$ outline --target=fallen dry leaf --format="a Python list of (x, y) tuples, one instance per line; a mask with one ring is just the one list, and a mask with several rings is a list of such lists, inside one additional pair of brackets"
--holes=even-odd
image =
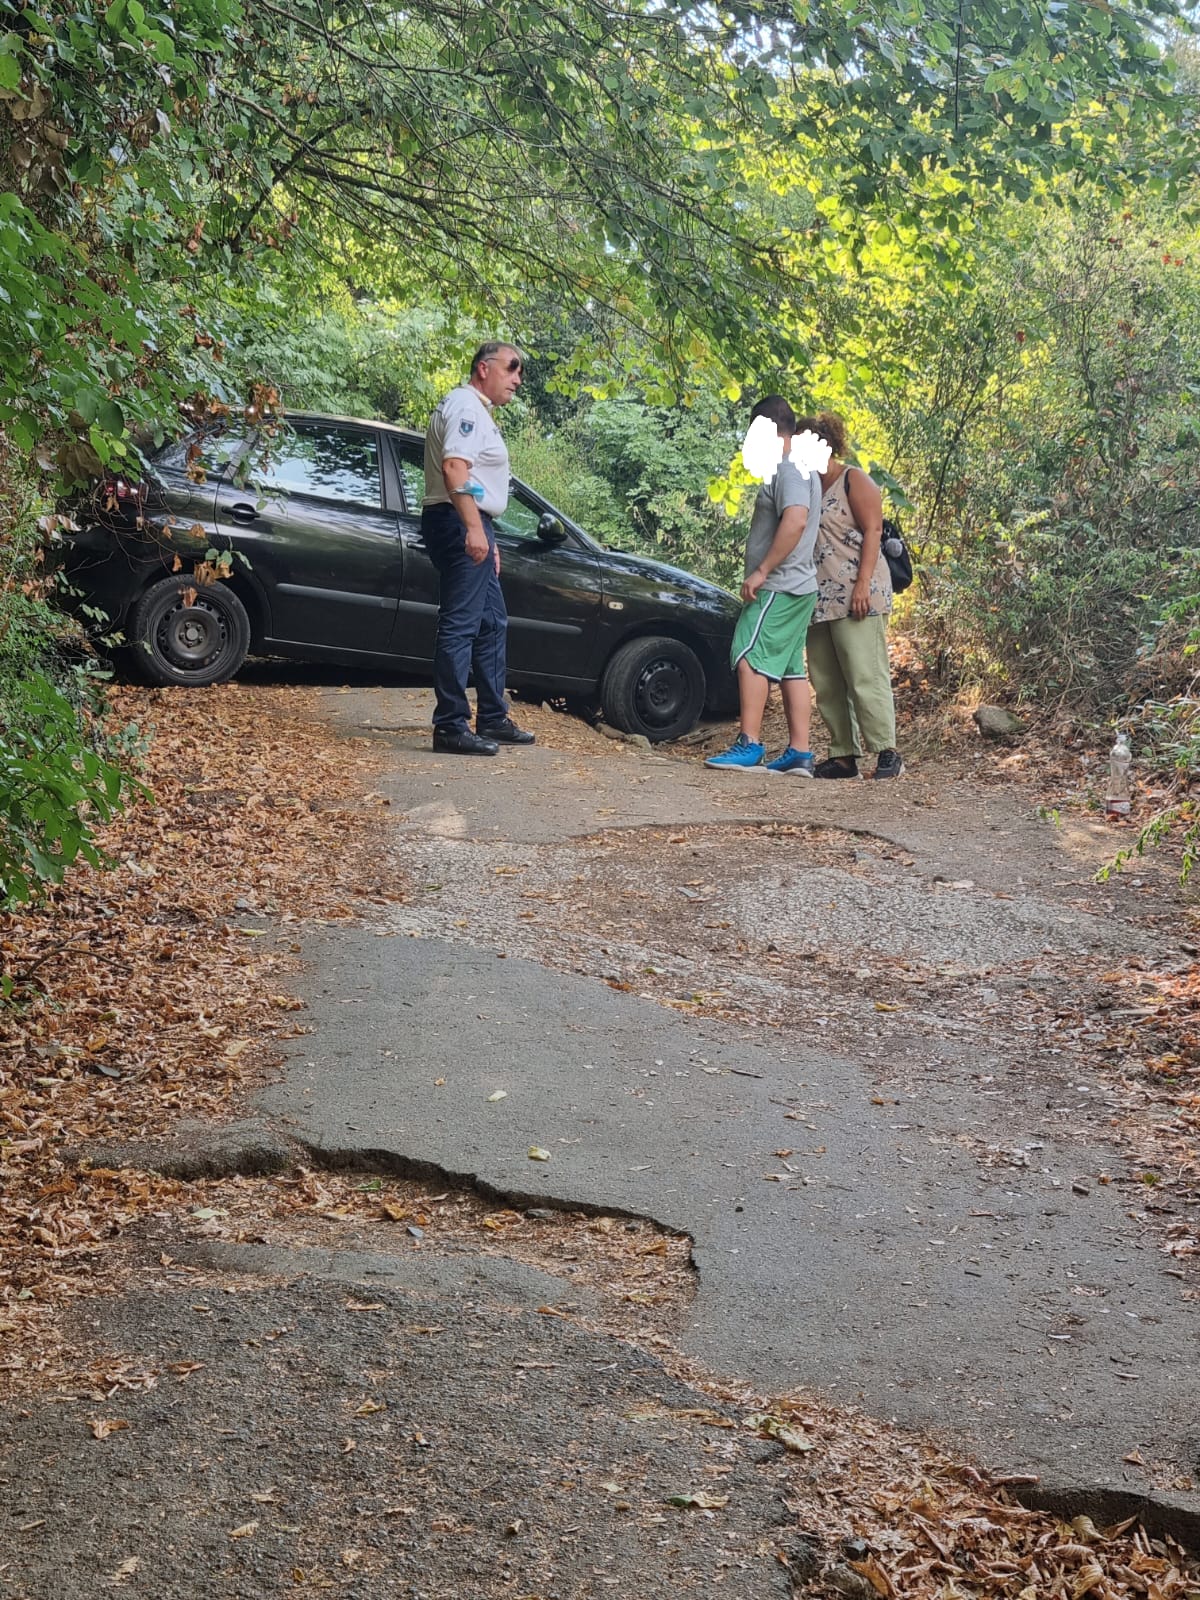
[(683, 1508), (706, 1509), (720, 1509), (728, 1505), (731, 1497), (727, 1495), (717, 1495), (702, 1491), (666, 1497), (666, 1503)]
[(114, 1433), (128, 1429), (130, 1425), (127, 1420), (116, 1418), (110, 1419), (94, 1418), (89, 1420), (88, 1425), (95, 1439), (102, 1440), (109, 1438)]
[(847, 1564), (855, 1571), (868, 1580), (875, 1592), (885, 1600), (889, 1600), (896, 1593), (891, 1579), (873, 1554), (868, 1554), (863, 1560), (848, 1560)]

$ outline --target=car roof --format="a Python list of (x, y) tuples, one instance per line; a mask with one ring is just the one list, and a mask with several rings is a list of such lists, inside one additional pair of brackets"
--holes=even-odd
[(292, 422), (299, 421), (332, 422), (367, 428), (381, 429), (411, 441), (424, 441), (424, 432), (414, 428), (377, 419), (369, 419), (336, 414), (286, 409), (284, 413), (287, 420)]

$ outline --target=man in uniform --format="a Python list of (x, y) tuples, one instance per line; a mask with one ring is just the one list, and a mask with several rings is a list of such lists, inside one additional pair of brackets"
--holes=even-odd
[[(453, 389), (435, 409), (427, 429), (424, 454), (425, 488), (421, 519), (423, 540), (440, 579), (440, 607), (433, 663), (436, 704), (433, 725), (433, 748), (439, 752), (495, 756), (500, 744), (534, 744), (534, 736), (513, 723), (505, 697), (507, 612), (499, 581), (500, 560), (492, 519), (507, 507), (510, 471), (508, 451), (491, 412), (512, 400), (522, 381), (523, 357), (513, 345), (493, 340), (482, 345), (473, 358), (468, 381)], [(469, 672), (474, 674), (477, 702), (475, 731), (471, 730), (466, 686)]]

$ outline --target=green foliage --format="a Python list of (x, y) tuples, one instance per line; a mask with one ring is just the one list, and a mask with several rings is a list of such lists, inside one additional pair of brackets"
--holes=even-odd
[(8, 910), (36, 896), (50, 885), (60, 883), (69, 867), (79, 858), (99, 866), (103, 859), (94, 841), (94, 829), (117, 812), (129, 783), (120, 767), (80, 740), (79, 706), (45, 677), (36, 675), (5, 684), (3, 724), (0, 728), (0, 909)]
[(515, 470), (577, 521), (594, 537), (612, 547), (648, 554), (727, 585), (739, 581), (745, 527), (712, 502), (706, 486), (726, 466), (742, 435), (727, 404), (709, 398), (690, 408), (655, 407), (628, 397), (579, 403), (547, 436), (534, 414), (516, 431), (508, 429)]
[(35, 519), (38, 502), (27, 481), (0, 471), (0, 504), (8, 513), (8, 526), (0, 525), (0, 911), (22, 904), (58, 882), (76, 859), (100, 863), (94, 829), (120, 809), (134, 787), (126, 772), (132, 736), (109, 737), (102, 728), (99, 680), (84, 661), (70, 659), (65, 648), (64, 624), (48, 604)]
[(1167, 700), (1149, 699), (1138, 706), (1130, 722), (1141, 763), (1151, 768), (1172, 773), (1177, 798), (1162, 808), (1140, 831), (1132, 851), (1121, 851), (1111, 865), (1117, 869), (1169, 838), (1178, 837), (1181, 849), (1180, 882), (1186, 882), (1200, 861), (1200, 808), (1188, 792), (1193, 780), (1200, 772), (1200, 675), (1195, 670), (1195, 658), (1200, 649), (1200, 593), (1190, 593), (1170, 606), (1163, 620), (1167, 631), (1182, 624), (1183, 640), (1177, 644), (1168, 632), (1160, 651), (1171, 651), (1188, 674), (1177, 693)]
[(308, 316), (297, 318), (295, 299), (273, 285), (268, 293), (261, 293), (229, 319), (234, 368), (249, 381), (264, 381), (279, 389), (291, 408), (372, 417), (423, 427), (445, 390), (464, 376), (465, 359), (459, 353), (476, 346), (489, 334), (482, 327), (454, 311), (428, 302), (414, 307), (355, 300), (333, 288), (324, 294)]
[(538, 415), (530, 412), (514, 428), (506, 426), (506, 437), (510, 448), (514, 472), (574, 520), (592, 537), (609, 548), (635, 550), (641, 548), (627, 505), (603, 470), (603, 463), (593, 463), (580, 439), (578, 421), (572, 418), (548, 433)]
[(709, 500), (706, 484), (727, 466), (745, 431), (729, 405), (710, 396), (700, 396), (692, 407), (669, 410), (626, 399), (598, 402), (581, 420), (577, 430), (587, 458), (595, 464), (626, 506), (640, 547), (664, 559), (728, 584), (739, 571), (746, 528)]
[(327, 306), (330, 291), (410, 305), (431, 295), (467, 321), (516, 324), (539, 302), (577, 320), (558, 382), (595, 382), (632, 340), (652, 400), (767, 373), (773, 360), (798, 358), (812, 341), (820, 277), (907, 242), (930, 272), (954, 270), (958, 241), (1005, 194), (1028, 192), (1035, 178), (1089, 170), (1111, 185), (1137, 174), (1169, 191), (1191, 158), (1190, 129), (1153, 31), (1176, 12), (1171, 0), (1134, 0), (1112, 7), (1065, 0), (1036, 18), (1013, 0), (940, 1), (917, 14), (905, 0), (861, 8), (842, 0), (764, 21), (756, 7), (526, 0), (491, 9), (363, 3), (331, 20), (317, 0), (254, 8), (243, 0), (186, 0), (168, 7), (131, 0), (0, 0), (0, 263), (0, 423), (20, 448), (76, 477), (130, 450), (129, 425), (170, 426), (174, 401), (197, 387), (235, 404), (222, 379), (226, 349), (262, 313)]
[[(921, 557), (915, 614), (947, 671), (1002, 694), (1057, 698), (1080, 710), (1115, 710), (1153, 688), (1159, 622), (1170, 605), (1200, 585), (1200, 278), (1191, 262), (1191, 235), (1153, 206), (1116, 216), (1096, 201), (1072, 214), (1033, 203), (1007, 210), (1003, 228), (973, 248), (970, 274), (951, 284), (908, 283), (876, 266), (866, 285), (848, 285), (830, 307), (830, 322), (841, 321), (837, 360), (824, 366), (820, 399), (842, 405), (869, 465), (890, 468), (915, 510), (905, 519)], [(847, 368), (870, 360), (874, 383), (865, 396)]]
[(18, 448), (71, 479), (130, 453), (128, 429), (136, 423), (160, 422), (187, 389), (211, 378), (218, 347), (181, 315), (199, 246), (193, 219), (198, 196), (213, 176), (205, 143), (214, 75), (229, 47), (239, 8), (222, 0), (188, 0), (165, 13), (148, 13), (137, 0), (20, 6), (0, 3), (0, 61), (0, 170), (7, 192), (0, 194), (0, 425)]

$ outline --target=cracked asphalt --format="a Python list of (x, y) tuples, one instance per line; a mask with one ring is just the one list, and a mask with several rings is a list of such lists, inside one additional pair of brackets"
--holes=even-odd
[[(967, 1446), (995, 1470), (1037, 1473), (1046, 1498), (1104, 1492), (1115, 1506), (1147, 1497), (1194, 1519), (1200, 1497), (1186, 1482), (1200, 1464), (1200, 1329), (1119, 1185), (1095, 1181), (1112, 1152), (1061, 1132), (1025, 1065), (1007, 1077), (1005, 1039), (992, 1038), (984, 1073), (974, 1041), (938, 1040), (917, 1084), (909, 1061), (891, 1083), (886, 1050), (864, 1030), (859, 1051), (826, 1049), (817, 1030), (689, 1016), (594, 974), (564, 971), (522, 949), (512, 847), (537, 857), (620, 825), (626, 865), (637, 871), (637, 830), (700, 828), (775, 821), (798, 826), (790, 845), (795, 877), (778, 903), (780, 935), (806, 919), (805, 869), (828, 876), (826, 861), (806, 862), (807, 827), (894, 844), (912, 861), (903, 893), (926, 908), (931, 959), (976, 969), (1033, 955), (1052, 971), (1056, 954), (1085, 949), (1120, 958), (1163, 941), (1134, 914), (1091, 915), (1073, 906), (1070, 886), (1096, 857), (1096, 839), (1037, 822), (1021, 795), (996, 787), (958, 803), (915, 775), (885, 789), (708, 773), (696, 762), (619, 747), (598, 756), (537, 747), (481, 764), (430, 755), (424, 695), (407, 689), (329, 692), (327, 712), (346, 732), (388, 742), (387, 788), (401, 860), (410, 846), (424, 873), (441, 856), (456, 885), (437, 937), (404, 904), (383, 925), (336, 931), (309, 949), (311, 1033), (295, 1049), (282, 1082), (259, 1097), (262, 1115), (325, 1160), (430, 1168), (518, 1202), (583, 1206), (647, 1216), (692, 1236), (700, 1282), (681, 1348), (711, 1370), (774, 1389), (801, 1385)], [(722, 918), (762, 936), (763, 904), (745, 890), (721, 897)], [(850, 922), (868, 930), (877, 913), (895, 945), (902, 906), (872, 904), (868, 886)], [(808, 897), (809, 934), (835, 947), (846, 926)], [(1131, 1456), (1174, 1470), (1177, 1485), (1151, 1484)], [(978, 1145), (1021, 1150), (1020, 1162), (980, 1162)], [(933, 896), (946, 883), (973, 891)]]

